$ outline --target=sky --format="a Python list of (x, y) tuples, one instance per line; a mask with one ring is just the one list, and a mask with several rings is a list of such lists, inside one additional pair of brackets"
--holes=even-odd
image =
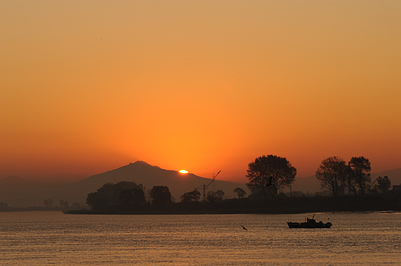
[(355, 156), (364, 156), (370, 160), (373, 173), (401, 167), (401, 0), (277, 1), (187, 1), (0, 1), (0, 178), (12, 176), (41, 180), (64, 180), (75, 181), (140, 160), (164, 169), (175, 170), (185, 169), (199, 176), (210, 178), (221, 169), (219, 179), (246, 183), (247, 165), (260, 156), (272, 154), (286, 158), (297, 170), (297, 177), (312, 176), (322, 160), (336, 155), (348, 161)]

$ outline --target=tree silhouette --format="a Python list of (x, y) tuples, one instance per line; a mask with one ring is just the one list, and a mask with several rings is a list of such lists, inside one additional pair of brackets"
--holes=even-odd
[(125, 189), (120, 192), (119, 201), (119, 205), (121, 210), (128, 211), (133, 209), (134, 207), (134, 196), (132, 191), (130, 190), (132, 189)]
[(377, 185), (377, 189), (382, 193), (386, 193), (391, 187), (391, 182), (387, 176), (382, 177), (380, 176), (376, 179)]
[(101, 210), (106, 210), (109, 205), (110, 199), (105, 195), (101, 193), (98, 192), (88, 193), (86, 204), (90, 206), (92, 210), (100, 211)]
[(346, 182), (346, 187), (348, 191), (346, 192), (350, 193), (352, 191), (355, 196), (357, 196), (356, 180), (355, 179), (353, 176), (351, 167), (350, 166), (350, 162), (348, 162), (348, 166), (346, 178), (345, 184)]
[(329, 189), (332, 193), (335, 199), (343, 187), (346, 182), (347, 172), (348, 168), (345, 161), (336, 156), (334, 156), (323, 160), (319, 166), (315, 174), (316, 178), (321, 182), (321, 187)]
[(262, 190), (266, 201), (267, 201), (266, 189), (268, 189), (273, 199), (277, 199), (279, 189), (284, 186), (288, 186), (294, 181), (296, 174), (296, 168), (291, 165), (289, 161), (285, 158), (273, 155), (266, 156), (257, 157), (253, 163), (249, 163), (246, 177), (251, 181), (246, 185), (253, 191), (258, 188)]
[(207, 201), (210, 202), (216, 202), (223, 201), (223, 200), (225, 193), (221, 190), (217, 190), (216, 192), (210, 191), (207, 193)]
[(125, 211), (129, 211), (133, 210), (137, 207), (145, 203), (145, 197), (144, 192), (141, 188), (137, 187), (132, 188), (128, 189), (123, 189), (119, 194), (119, 204), (121, 209)]
[(126, 211), (131, 211), (138, 207), (146, 202), (143, 187), (133, 182), (122, 181), (116, 184), (108, 183), (104, 185), (95, 192), (88, 194), (87, 199), (87, 204), (94, 210), (100, 211), (107, 210), (116, 210), (120, 209)]
[(69, 206), (69, 204), (67, 200), (63, 201), (65, 200), (60, 200), (59, 203), (60, 203), (60, 207), (63, 208), (68, 208)]
[(363, 197), (365, 194), (366, 189), (368, 188), (371, 181), (370, 176), (371, 167), (370, 162), (368, 159), (362, 156), (360, 157), (352, 157), (349, 163), (350, 173), (350, 178), (353, 182), (358, 187)]
[(241, 199), (245, 197), (246, 193), (243, 189), (238, 187), (239, 188), (234, 189), (234, 191), (232, 192), (236, 193), (238, 198)]
[(215, 193), (216, 197), (217, 197), (218, 201), (223, 201), (225, 193), (221, 190), (217, 190)]
[(212, 203), (217, 201), (217, 195), (214, 193), (216, 192), (210, 191), (207, 192), (207, 197), (206, 197), (208, 202)]
[(53, 199), (46, 199), (45, 198), (44, 203), (47, 209), (48, 208), (52, 208), (53, 206)]
[(199, 191), (195, 190), (193, 191), (184, 193), (180, 198), (181, 198), (181, 202), (185, 202), (186, 203), (190, 202), (199, 201), (200, 199), (201, 193)]
[(152, 197), (152, 204), (159, 207), (170, 205), (172, 202), (172, 197), (168, 187), (166, 186), (155, 186), (151, 189), (150, 194), (151, 199)]

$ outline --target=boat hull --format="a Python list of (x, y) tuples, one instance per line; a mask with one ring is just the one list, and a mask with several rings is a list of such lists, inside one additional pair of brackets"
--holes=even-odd
[(323, 223), (322, 222), (316, 223), (305, 223), (291, 222), (287, 222), (289, 228), (329, 228), (333, 225), (332, 224), (331, 222)]

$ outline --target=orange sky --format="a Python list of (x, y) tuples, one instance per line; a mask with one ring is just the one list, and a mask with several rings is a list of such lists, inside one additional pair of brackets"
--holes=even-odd
[(274, 154), (285, 157), (297, 168), (299, 177), (313, 175), (322, 159), (336, 155), (348, 161), (353, 156), (365, 156), (371, 160), (373, 173), (401, 167), (401, 1), (238, 1), (0, 1), (0, 177), (17, 176), (29, 178), (74, 180), (116, 168), (140, 160), (171, 170), (185, 169), (197, 175), (209, 177), (221, 170), (220, 180), (245, 181), (247, 165), (260, 155)]

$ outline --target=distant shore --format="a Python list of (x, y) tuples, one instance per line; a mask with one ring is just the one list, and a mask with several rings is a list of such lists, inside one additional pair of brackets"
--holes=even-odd
[(335, 199), (331, 197), (318, 197), (310, 198), (306, 197), (292, 198), (283, 198), (276, 202), (271, 201), (267, 202), (263, 200), (241, 199), (233, 199), (211, 204), (207, 202), (193, 202), (190, 204), (174, 203), (163, 208), (156, 208), (149, 205), (133, 210), (128, 211), (115, 209), (103, 210), (72, 210), (64, 211), (65, 214), (101, 214), (105, 215), (112, 214), (292, 214), (307, 213), (330, 212), (373, 212), (380, 211), (397, 212), (401, 211), (401, 207), (398, 201), (393, 198), (384, 198), (380, 196), (371, 195), (363, 198), (349, 197), (342, 197)]
[(68, 214), (82, 214), (113, 215), (127, 215), (176, 214), (275, 214), (292, 214), (307, 213), (330, 212), (375, 212), (379, 211), (388, 212), (401, 212), (401, 194), (378, 195), (368, 195), (364, 197), (346, 196), (336, 198), (330, 197), (291, 197), (281, 198), (276, 201), (266, 201), (263, 199), (251, 199), (247, 198), (241, 199), (227, 199), (220, 202), (211, 203), (202, 201), (185, 203), (180, 202), (171, 204), (161, 207), (156, 207), (149, 203), (137, 207), (129, 210), (125, 210), (118, 207), (98, 210), (55, 207), (32, 206), (28, 207), (4, 207), (0, 208), (0, 212), (46, 211), (59, 211)]
[(228, 214), (226, 215), (235, 214), (291, 214), (314, 213), (322, 213), (326, 212), (331, 213), (364, 213), (381, 212), (396, 213), (401, 212), (401, 210), (395, 211), (397, 210), (384, 210), (386, 211), (381, 210), (359, 211), (305, 211), (283, 212), (110, 212), (112, 211), (106, 212), (100, 212), (89, 210), (73, 210), (69, 211), (63, 211), (64, 214), (79, 215), (197, 215), (208, 214), (212, 215), (217, 214)]

